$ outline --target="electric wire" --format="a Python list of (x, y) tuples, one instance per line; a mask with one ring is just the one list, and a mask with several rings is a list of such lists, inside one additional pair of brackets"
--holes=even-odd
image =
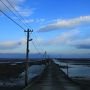
[[(39, 47), (42, 45), (38, 43), (38, 39), (34, 36), (35, 39), (34, 40), (35, 44)], [(43, 53), (44, 51), (44, 49), (42, 47), (40, 48)]]
[(32, 42), (32, 43), (37, 52), (41, 55), (42, 55), (40, 51), (38, 49), (33, 41)]
[(15, 21), (9, 16), (1, 10), (0, 11), (0, 12), (6, 16), (6, 17), (12, 21), (22, 29), (25, 30), (25, 28), (24, 28), (19, 24)]
[(3, 5), (16, 17), (17, 17), (20, 22), (25, 26), (28, 28), (25, 23), (23, 23), (21, 19), (8, 7), (2, 0), (0, 0)]
[[(34, 32), (33, 36), (35, 37), (35, 43), (39, 46), (41, 46), (41, 45), (42, 44), (38, 43), (40, 34), (39, 36), (37, 33), (37, 36)], [(44, 52), (46, 50), (42, 47), (41, 48), (42, 52)]]
[[(23, 27), (16, 22), (5, 13), (1, 10), (0, 11), (1, 12), (8, 18), (12, 21), (22, 29), (25, 30)], [(40, 55), (42, 55), (37, 48), (34, 42), (32, 40), (32, 43), (35, 48)]]
[[(20, 17), (24, 22), (25, 20), (15, 8), (11, 3), (9, 0), (7, 0), (8, 3), (14, 10)], [(36, 39), (37, 39), (35, 35), (35, 40), (36, 44), (38, 44), (39, 45)], [(32, 28), (30, 26), (26, 24), (26, 26)], [(42, 51), (45, 51), (42, 49), (41, 47)]]
[[(26, 20), (18, 12), (10, 2), (9, 0), (7, 0), (7, 1), (9, 4), (19, 16), (20, 18), (18, 18), (26, 27), (28, 27), (27, 24), (23, 23), (22, 20)], [(1, 9), (0, 12), (2, 12), (6, 17), (9, 18), (10, 20), (13, 21), (16, 25), (18, 25), (21, 29), (25, 30), (25, 28), (23, 28), (23, 27), (11, 18), (5, 13)], [(33, 46), (35, 47), (36, 51), (41, 55), (42, 55), (41, 52), (38, 49), (34, 42), (32, 41)], [(15, 16), (18, 17), (2, 0), (0, 0)], [(38, 44), (37, 41), (35, 41)], [(43, 51), (43, 48), (42, 51)], [(20, 19), (20, 18), (22, 18)], [(21, 20), (21, 19), (23, 19)], [(36, 36), (35, 37), (36, 38)], [(29, 26), (30, 27), (30, 26)]]
[[(14, 10), (19, 16), (23, 21), (25, 21), (24, 17), (18, 12), (9, 0), (7, 0), (8, 3)], [(32, 27), (30, 25), (26, 24), (26, 27), (28, 27), (32, 29)], [(14, 3), (14, 2), (13, 1), (13, 3)]]
[[(20, 14), (11, 3), (9, 0), (7, 0), (8, 3), (18, 15), (19, 16), (21, 20), (25, 21), (25, 20), (21, 14), (20, 16)], [(31, 27), (24, 23), (24, 24), (28, 29), (30, 27), (31, 29)]]

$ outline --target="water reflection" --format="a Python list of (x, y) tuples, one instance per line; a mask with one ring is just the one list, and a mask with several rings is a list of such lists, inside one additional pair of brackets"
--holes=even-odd
[(80, 63), (75, 62), (77, 63), (73, 62), (75, 63), (70, 63), (69, 61), (69, 63), (57, 61), (58, 60), (54, 60), (54, 62), (60, 66), (61, 66), (61, 68), (67, 75), (67, 68), (63, 68), (63, 66), (67, 66), (66, 67), (68, 66), (68, 73), (69, 77), (73, 78), (77, 78), (90, 79), (90, 63), (82, 63), (78, 62)]

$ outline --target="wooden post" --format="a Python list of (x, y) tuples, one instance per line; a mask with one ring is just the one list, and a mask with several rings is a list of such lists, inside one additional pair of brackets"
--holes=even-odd
[(68, 68), (68, 61), (67, 64), (67, 77), (69, 77), (68, 70), (69, 66)]
[(25, 67), (25, 86), (29, 85), (28, 84), (28, 73), (29, 61), (29, 41), (31, 41), (32, 39), (29, 40), (30, 34), (28, 33), (32, 32), (32, 31), (28, 29), (28, 30), (23, 31), (27, 33), (27, 41), (26, 54)]

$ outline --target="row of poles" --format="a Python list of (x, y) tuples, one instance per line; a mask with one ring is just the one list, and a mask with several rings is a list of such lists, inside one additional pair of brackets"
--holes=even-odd
[[(27, 39), (26, 43), (27, 41), (26, 50), (26, 54), (25, 67), (25, 86), (29, 85), (28, 84), (28, 73), (29, 61), (30, 60), (29, 55), (30, 50), (29, 49), (29, 42), (33, 40), (30, 38), (30, 34), (34, 31), (29, 29), (24, 31), (26, 34), (27, 32), (27, 37), (26, 41)], [(47, 52), (45, 50), (45, 59), (47, 56)]]

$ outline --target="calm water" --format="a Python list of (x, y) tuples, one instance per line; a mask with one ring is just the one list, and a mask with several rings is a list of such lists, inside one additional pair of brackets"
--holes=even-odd
[[(19, 76), (18, 78), (9, 78), (2, 80), (0, 80), (0, 86), (5, 86), (3, 87), (7, 86), (11, 86), (9, 87), (16, 86), (24, 86), (25, 84), (25, 72), (22, 72)], [(28, 81), (29, 81), (33, 78), (40, 75), (44, 69), (45, 67), (45, 65), (33, 65), (29, 68), (28, 69)]]
[[(61, 62), (57, 60), (54, 60), (55, 63), (61, 66), (67, 66), (67, 64), (69, 68), (68, 69), (68, 73), (69, 77), (73, 78), (84, 79), (90, 79), (90, 63), (79, 63), (81, 62), (77, 63), (73, 62), (75, 63), (68, 63), (68, 64), (64, 62)], [(10, 78), (6, 80), (0, 80), (0, 86), (4, 86), (2, 85), (7, 86), (11, 86), (24, 85), (25, 76), (24, 78), (25, 74), (26, 73), (22, 72), (19, 77), (15, 79), (16, 78)], [(31, 66), (28, 70), (28, 74), (29, 80), (30, 80), (35, 77), (41, 74), (45, 67), (45, 65), (35, 65)], [(62, 69), (67, 75), (67, 69), (65, 68), (60, 68)]]
[[(69, 77), (76, 78), (81, 79), (79, 78), (84, 79), (90, 79), (90, 63), (85, 64), (87, 63), (83, 64), (85, 63), (79, 63), (81, 62), (77, 63), (73, 62), (75, 63), (69, 63), (61, 62), (57, 60), (54, 60), (55, 63), (60, 65), (61, 66), (68, 66), (69, 68), (68, 69), (68, 73)], [(67, 68), (61, 68), (66, 74), (67, 74)], [(87, 66), (87, 64), (88, 64), (88, 65)]]

